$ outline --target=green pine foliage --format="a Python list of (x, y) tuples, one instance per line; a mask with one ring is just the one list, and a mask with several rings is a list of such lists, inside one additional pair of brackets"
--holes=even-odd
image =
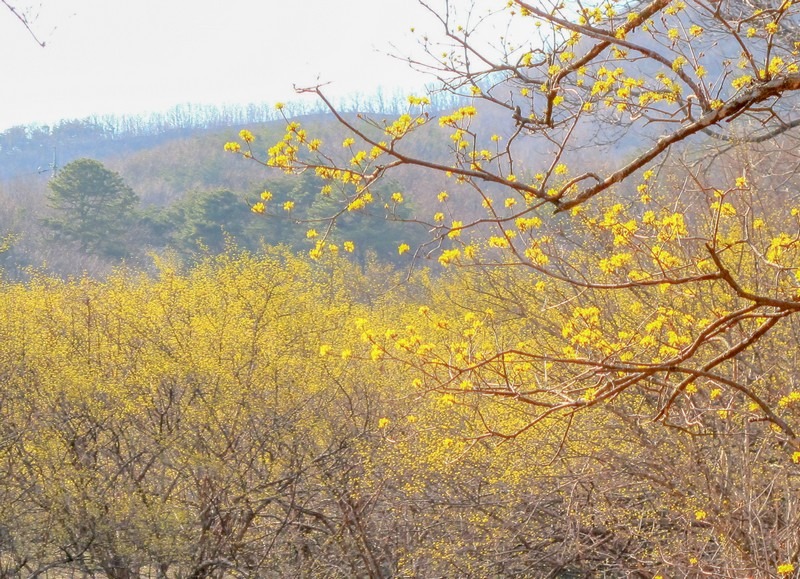
[(127, 252), (125, 242), (126, 233), (134, 220), (138, 197), (124, 181), (120, 175), (104, 167), (102, 163), (89, 159), (80, 159), (68, 164), (48, 185), (49, 190), (48, 201), (53, 214), (42, 221), (52, 232), (54, 243), (75, 243), (82, 253), (116, 257), (124, 256)]

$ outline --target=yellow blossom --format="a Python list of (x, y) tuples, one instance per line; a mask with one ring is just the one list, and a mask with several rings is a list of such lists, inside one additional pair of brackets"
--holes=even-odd
[(488, 241), (488, 246), (496, 248), (505, 248), (509, 247), (509, 242), (506, 237), (498, 236), (491, 236)]
[(688, 62), (686, 58), (684, 56), (680, 55), (679, 56), (675, 58), (672, 64), (672, 69), (677, 72), (678, 71)]
[(737, 78), (732, 81), (732, 85), (734, 89), (739, 90), (752, 82), (753, 78), (749, 75), (744, 75)]
[(452, 249), (443, 251), (438, 260), (441, 265), (447, 266), (457, 259), (460, 255), (460, 250), (456, 248), (457, 249)]

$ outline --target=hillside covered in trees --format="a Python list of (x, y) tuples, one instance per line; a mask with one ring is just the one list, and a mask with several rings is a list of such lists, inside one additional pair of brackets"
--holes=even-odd
[[(215, 124), (206, 115), (141, 131), (88, 121), (5, 133), (0, 231), (5, 233), (0, 305), (0, 575), (6, 577), (79, 576), (185, 578), (272, 577), (620, 577), (799, 577), (800, 573), (800, 211), (797, 152), (800, 8), (788, 1), (660, 0), (580, 4), (487, 1), (428, 5), (440, 18), (441, 36), (420, 39), (424, 57), (411, 62), (432, 72), (439, 83), (428, 95), (409, 95), (387, 107), (343, 107), (312, 86), (321, 109), (296, 111), (281, 103)], [(62, 129), (87, 131), (39, 173), (22, 170), (36, 152), (49, 154)], [(113, 147), (89, 148), (104, 133)]]
[[(188, 263), (199, 256), (218, 254), (229, 246), (255, 250), (264, 245), (286, 244), (299, 251), (309, 246), (306, 229), (295, 225), (300, 221), (323, 220), (331, 208), (323, 202), (291, 213), (280, 211), (270, 217), (250, 211), (266, 190), (278, 202), (312, 196), (325, 184), (311, 173), (299, 178), (265, 172), (263, 168), (230, 158), (221, 145), (237, 136), (240, 126), (247, 125), (265, 141), (279, 137), (284, 126), (273, 106), (236, 109), (177, 107), (172, 113), (148, 118), (96, 118), (64, 122), (54, 127), (16, 127), (1, 134), (0, 226), (9, 246), (0, 256), (6, 278), (23, 279), (31, 267), (62, 276), (78, 275), (103, 276), (122, 262), (148, 268), (154, 254), (175, 254)], [(115, 174), (135, 195), (127, 214), (120, 214), (108, 201), (99, 201), (113, 218), (85, 224), (84, 239), (66, 239), (58, 233), (59, 224), (74, 223), (83, 206), (69, 208), (54, 202), (52, 189), (65, 179), (64, 172), (74, 173), (73, 163), (89, 159), (102, 165), (103, 169)], [(386, 223), (387, 210), (379, 208), (339, 226), (336, 236), (358, 242), (356, 256), (363, 261), (370, 252), (389, 262), (397, 262), (398, 243), (421, 241), (421, 232)], [(295, 113), (332, 138), (344, 138), (334, 118), (320, 110), (294, 109)], [(389, 116), (405, 101), (357, 98), (346, 105), (379, 108)], [(92, 235), (118, 246), (117, 251), (87, 246), (84, 240)], [(412, 171), (398, 177), (405, 185), (415, 186), (420, 176)], [(380, 192), (388, 199), (401, 182), (385, 184)], [(420, 145), (420, 153), (427, 154), (438, 146), (432, 141)], [(413, 210), (403, 208), (393, 219), (413, 218)], [(453, 104), (458, 98), (442, 96), (437, 103), (443, 107)], [(78, 174), (76, 190), (86, 187)], [(108, 225), (120, 228), (109, 238)], [(438, 155), (445, 156), (446, 150), (439, 145)]]

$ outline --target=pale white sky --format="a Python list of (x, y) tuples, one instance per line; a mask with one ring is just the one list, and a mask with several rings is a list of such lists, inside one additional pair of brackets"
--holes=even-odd
[[(330, 91), (338, 95), (373, 92), (379, 85), (388, 90), (407, 86), (412, 93), (430, 79), (415, 73), (406, 65), (383, 54), (397, 44), (403, 51), (414, 50), (420, 29), (436, 30), (429, 15), (413, 0), (38, 0), (18, 0), (15, 5), (34, 8), (33, 30), (47, 45), (42, 49), (4, 6), (0, 8), (0, 129), (33, 122), (50, 123), (63, 118), (80, 118), (94, 114), (121, 114), (159, 111), (187, 102), (210, 104), (286, 101), (296, 99), (292, 84), (303, 86), (331, 80)], [(412, 25), (418, 28), (417, 35), (410, 32)]]

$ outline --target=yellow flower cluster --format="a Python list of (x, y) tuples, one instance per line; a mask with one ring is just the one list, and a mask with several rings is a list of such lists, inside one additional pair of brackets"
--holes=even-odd
[(374, 201), (372, 194), (368, 191), (365, 191), (360, 194), (347, 205), (347, 211), (357, 211), (365, 208), (366, 206)]
[(439, 118), (439, 126), (451, 126), (457, 129), (464, 120), (468, 120), (477, 115), (477, 108), (471, 105), (460, 108), (450, 115), (443, 116)]

